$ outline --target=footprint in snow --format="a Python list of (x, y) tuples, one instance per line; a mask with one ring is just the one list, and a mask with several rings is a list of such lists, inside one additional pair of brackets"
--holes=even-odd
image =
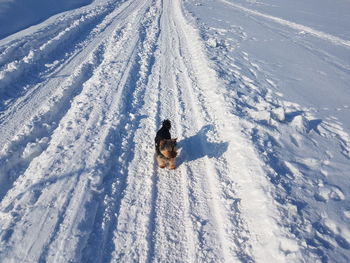
[(326, 202), (330, 200), (339, 201), (345, 200), (345, 196), (343, 192), (340, 187), (331, 185), (326, 185), (324, 186), (323, 186), (318, 189), (318, 193), (316, 193), (314, 197), (315, 197), (316, 200), (322, 202)]
[(332, 249), (332, 250), (337, 246), (338, 246), (344, 249), (349, 250), (350, 249), (350, 245), (349, 243), (344, 237), (337, 233), (339, 231), (334, 227), (329, 227), (328, 225), (319, 221), (313, 223), (312, 226), (316, 232), (315, 233), (314, 243), (318, 245), (322, 246), (327, 249)]

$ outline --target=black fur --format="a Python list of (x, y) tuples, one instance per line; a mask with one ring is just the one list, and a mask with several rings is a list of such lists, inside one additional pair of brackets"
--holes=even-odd
[(159, 148), (159, 144), (162, 139), (171, 139), (170, 128), (171, 130), (171, 122), (168, 120), (164, 120), (162, 124), (162, 125), (161, 129), (157, 132), (155, 139), (155, 144), (156, 152), (159, 156), (161, 154)]

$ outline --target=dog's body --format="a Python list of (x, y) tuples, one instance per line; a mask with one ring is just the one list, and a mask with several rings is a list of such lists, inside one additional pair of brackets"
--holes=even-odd
[(160, 168), (165, 168), (168, 163), (169, 165), (169, 169), (175, 169), (176, 167), (175, 160), (177, 155), (176, 140), (178, 139), (171, 139), (170, 131), (171, 125), (170, 121), (168, 120), (164, 120), (162, 126), (162, 127), (157, 133), (155, 139), (156, 157), (158, 164)]
[(159, 148), (159, 153), (160, 154), (156, 153), (156, 157), (158, 164), (160, 168), (165, 168), (167, 164), (169, 165), (169, 169), (174, 169), (176, 168), (176, 164), (175, 162), (177, 154), (176, 143), (176, 139), (165, 139), (160, 141)]

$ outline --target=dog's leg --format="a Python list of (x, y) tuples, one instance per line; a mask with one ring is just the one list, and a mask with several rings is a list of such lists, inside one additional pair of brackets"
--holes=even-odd
[(157, 159), (156, 157), (158, 164), (158, 166), (161, 168), (165, 168), (166, 164), (166, 161), (161, 156), (157, 155)]
[(176, 169), (175, 158), (173, 158), (169, 160), (169, 169)]

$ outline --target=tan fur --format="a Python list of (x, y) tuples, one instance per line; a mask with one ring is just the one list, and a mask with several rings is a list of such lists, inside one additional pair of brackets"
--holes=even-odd
[(161, 140), (159, 144), (159, 149), (161, 153), (161, 155), (157, 155), (156, 157), (158, 164), (160, 168), (165, 168), (167, 164), (169, 165), (169, 169), (175, 169), (176, 167), (176, 162), (175, 164), (177, 154), (176, 141), (178, 139), (174, 138), (176, 139), (169, 139)]

